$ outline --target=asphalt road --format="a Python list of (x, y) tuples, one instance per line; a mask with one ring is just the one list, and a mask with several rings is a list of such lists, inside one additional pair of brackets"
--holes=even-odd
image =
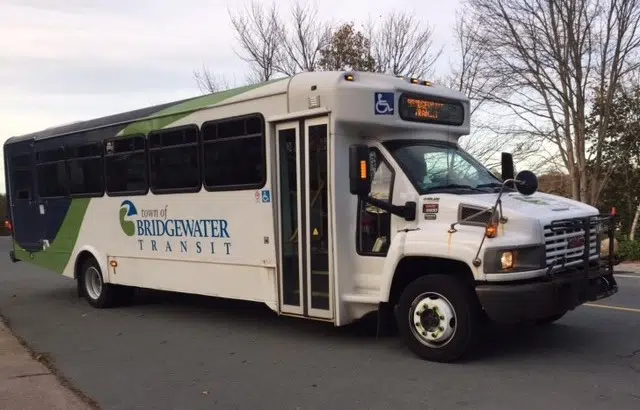
[(76, 387), (107, 409), (366, 409), (604, 409), (640, 409), (640, 275), (620, 276), (620, 293), (598, 304), (632, 310), (583, 306), (546, 329), (525, 328), (502, 330), (493, 334), (473, 361), (457, 364), (437, 364), (418, 360), (395, 338), (376, 340), (367, 327), (358, 326), (339, 329), (320, 323), (277, 317), (264, 307), (241, 303), (222, 303), (208, 298), (151, 293), (133, 306), (102, 311), (91, 309), (85, 301), (76, 297), (74, 281), (21, 263), (11, 265), (7, 256), (9, 241), (0, 237), (0, 312), (9, 322), (12, 329), (36, 351), (49, 355), (60, 372)]

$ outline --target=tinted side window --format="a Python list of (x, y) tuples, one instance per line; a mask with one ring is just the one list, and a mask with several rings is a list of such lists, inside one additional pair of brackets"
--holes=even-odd
[(11, 190), (12, 198), (26, 200), (32, 199), (32, 185), (33, 177), (31, 163), (31, 158), (29, 154), (25, 154), (12, 157), (9, 161), (9, 166)]
[[(363, 201), (359, 199), (358, 204), (357, 247), (357, 252), (364, 255), (379, 256), (383, 256), (387, 254), (389, 248), (391, 237), (391, 215), (387, 212)], [(372, 176), (371, 196), (379, 200), (387, 202), (391, 201), (394, 177), (393, 170), (385, 160), (380, 151), (375, 148), (370, 148), (369, 155), (370, 168)]]
[(36, 173), (38, 189), (38, 194), (40, 198), (44, 198), (63, 197), (68, 195), (68, 177), (65, 160), (65, 150), (61, 147), (52, 149), (40, 151), (36, 153)]
[(149, 136), (149, 168), (150, 186), (153, 193), (183, 192), (194, 192), (199, 191), (201, 184), (199, 161), (199, 133), (196, 125), (151, 132)]
[(204, 182), (205, 187), (210, 190), (223, 189), (246, 189), (257, 188), (263, 185), (266, 177), (265, 152), (264, 121), (260, 114), (243, 117), (209, 122), (202, 125)]
[(79, 146), (72, 146), (68, 148), (68, 155), (67, 166), (69, 174), (69, 191), (71, 196), (85, 196), (93, 197), (102, 196), (104, 192), (103, 161), (103, 152), (101, 143), (92, 143)]
[(148, 189), (147, 157), (146, 152), (146, 138), (142, 135), (137, 136), (132, 136), (116, 138), (105, 141), (105, 168), (106, 190), (109, 195), (143, 195), (147, 193)]

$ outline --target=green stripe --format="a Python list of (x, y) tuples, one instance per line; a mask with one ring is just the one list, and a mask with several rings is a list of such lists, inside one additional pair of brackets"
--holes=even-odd
[(151, 131), (161, 129), (175, 122), (188, 115), (195, 110), (218, 104), (230, 98), (272, 83), (286, 79), (281, 78), (265, 82), (241, 87), (211, 94), (196, 98), (170, 107), (153, 114), (147, 119), (133, 123), (124, 128), (121, 134), (123, 136), (140, 133), (147, 134)]
[(28, 251), (22, 248), (14, 241), (14, 248), (19, 259), (56, 272), (62, 274), (69, 261), (78, 238), (81, 227), (88, 207), (91, 199), (87, 198), (80, 199), (73, 199), (63, 222), (53, 241), (50, 243), (50, 247), (43, 251), (36, 252), (32, 254)]

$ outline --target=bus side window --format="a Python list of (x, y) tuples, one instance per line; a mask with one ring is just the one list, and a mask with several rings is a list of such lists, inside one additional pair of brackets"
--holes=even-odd
[(149, 143), (149, 176), (150, 188), (154, 194), (158, 194), (178, 192), (196, 192), (200, 190), (201, 184), (199, 161), (200, 152), (199, 147), (199, 131), (196, 125), (187, 125), (150, 132), (148, 137)]
[(38, 190), (38, 194), (40, 198), (53, 198), (66, 197), (68, 194), (68, 175), (66, 165), (66, 155), (64, 149), (60, 147), (37, 152), (36, 161), (36, 170)]
[[(390, 225), (391, 221), (389, 213), (359, 199), (358, 207), (357, 250), (360, 255), (382, 256), (386, 255), (389, 247), (390, 237)], [(378, 149), (370, 148), (370, 167), (372, 174), (371, 196), (377, 199), (387, 201), (391, 201), (393, 183), (394, 175), (393, 171)]]
[(101, 144), (100, 142), (68, 147), (69, 155), (67, 161), (67, 166), (69, 174), (69, 190), (71, 196), (99, 197), (103, 195), (104, 191), (103, 162), (103, 154)]
[(145, 195), (148, 190), (147, 155), (146, 152), (146, 138), (142, 135), (137, 136), (120, 137), (112, 140), (105, 141), (105, 170), (106, 190), (109, 195)]
[(10, 181), (12, 185), (11, 188), (12, 198), (22, 200), (32, 200), (32, 188), (31, 184), (33, 179), (31, 167), (31, 160), (29, 154), (23, 154), (11, 158), (9, 165), (9, 171), (11, 175)]
[(266, 177), (265, 141), (264, 120), (260, 114), (253, 114), (242, 117), (204, 122), (201, 127), (203, 150), (204, 187), (209, 191), (222, 190), (242, 190), (258, 188), (264, 185)]

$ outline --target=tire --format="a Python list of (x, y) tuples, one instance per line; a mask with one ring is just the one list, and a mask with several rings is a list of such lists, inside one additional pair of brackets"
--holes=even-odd
[(81, 273), (79, 280), (79, 284), (83, 295), (92, 307), (102, 309), (113, 307), (118, 299), (118, 290), (117, 286), (108, 283), (104, 283), (102, 273), (99, 265), (93, 258), (89, 258), (82, 266)]
[[(423, 276), (410, 283), (404, 290), (398, 302), (397, 319), (399, 332), (404, 342), (413, 353), (422, 359), (437, 362), (451, 362), (461, 359), (472, 351), (475, 346), (479, 336), (481, 320), (480, 309), (472, 289), (456, 277), (438, 274)], [(422, 311), (422, 316), (417, 312)]]

